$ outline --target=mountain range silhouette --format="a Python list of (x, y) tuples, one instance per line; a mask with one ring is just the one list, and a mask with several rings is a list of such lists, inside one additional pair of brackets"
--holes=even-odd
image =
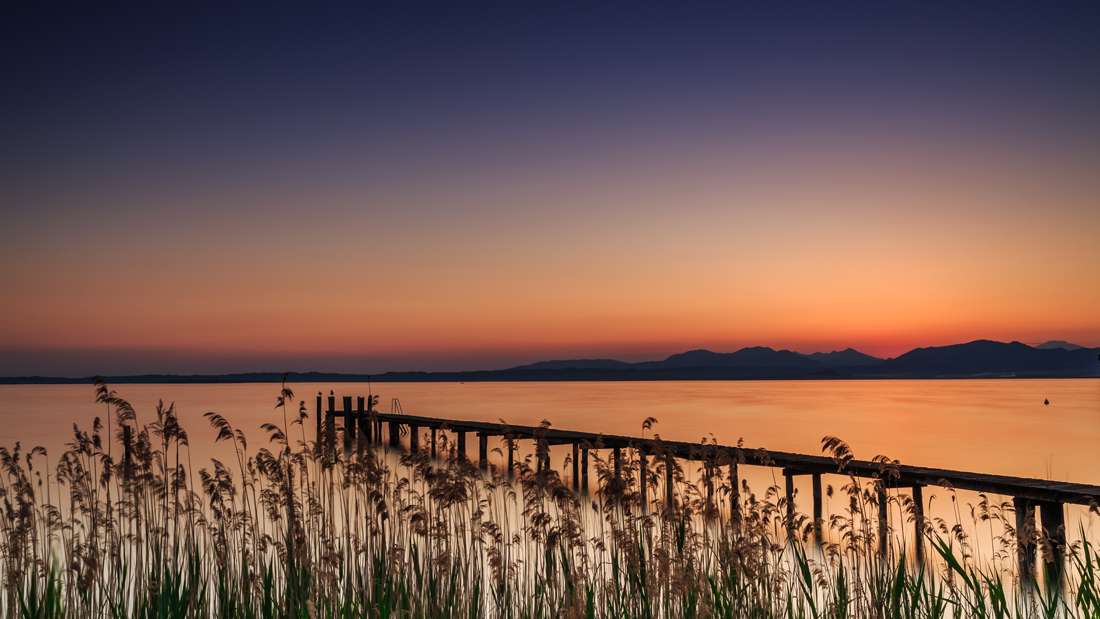
[[(290, 382), (391, 382), (556, 381), (716, 380), (811, 379), (1046, 378), (1079, 378), (1100, 377), (1100, 348), (1085, 348), (1057, 340), (1033, 347), (1019, 342), (1005, 343), (987, 340), (977, 340), (965, 344), (915, 349), (895, 358), (881, 359), (851, 349), (822, 353), (805, 354), (759, 346), (726, 353), (698, 350), (675, 354), (663, 360), (632, 363), (607, 359), (551, 360), (500, 370), (450, 372), (388, 372), (374, 375), (308, 372), (288, 374)], [(108, 383), (217, 383), (280, 382), (283, 373), (242, 373), (219, 375), (144, 375), (103, 377)], [(0, 384), (69, 384), (90, 382), (90, 378), (35, 377), (0, 377)]]

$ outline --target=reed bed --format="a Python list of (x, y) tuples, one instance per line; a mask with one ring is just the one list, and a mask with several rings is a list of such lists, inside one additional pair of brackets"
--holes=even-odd
[[(799, 513), (789, 518), (782, 493), (770, 486), (759, 497), (741, 480), (739, 506), (734, 509), (729, 478), (705, 474), (727, 466), (713, 445), (699, 444), (700, 455), (714, 454), (695, 470), (674, 459), (674, 503), (665, 505), (665, 465), (659, 436), (643, 442), (654, 456), (645, 467), (651, 502), (640, 504), (641, 455), (628, 449), (618, 474), (593, 444), (597, 485), (590, 495), (576, 496), (558, 470), (538, 470), (530, 456), (518, 462), (514, 479), (495, 467), (486, 475), (464, 460), (444, 436), (440, 459), (361, 443), (332, 449), (306, 435), (307, 411), (285, 384), (276, 399), (276, 423), (262, 425), (264, 443), (250, 446), (243, 431), (220, 414), (207, 413), (212, 439), (232, 446), (232, 460), (192, 464), (188, 436), (171, 405), (159, 405), (149, 422), (99, 380), (94, 397), (109, 410), (107, 427), (97, 417), (88, 432), (75, 425), (66, 451), (55, 458), (42, 449), (0, 448), (0, 603), (4, 617), (264, 617), (516, 617), (1100, 617), (1097, 547), (1086, 538), (1060, 549), (1032, 531), (1043, 553), (1064, 555), (1068, 571), (1062, 587), (1033, 586), (1016, 571), (1017, 534), (1010, 508), (982, 498), (970, 512), (971, 524), (988, 528), (994, 541), (987, 553), (975, 551), (963, 524), (931, 519), (921, 523), (932, 556), (918, 564), (901, 533), (891, 535), (884, 554), (876, 537), (878, 484), (889, 484), (891, 461), (882, 457), (881, 479), (851, 479), (831, 493), (846, 509), (825, 521), (825, 544), (815, 545), (813, 520)], [(915, 512), (906, 496), (891, 492), (891, 508), (911, 522)], [(824, 442), (841, 469), (851, 450), (836, 438)]]

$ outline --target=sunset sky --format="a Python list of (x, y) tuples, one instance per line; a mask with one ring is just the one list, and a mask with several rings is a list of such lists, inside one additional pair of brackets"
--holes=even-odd
[(215, 3), (144, 3), (121, 7), (14, 1), (0, 8), (0, 376), (32, 375), (493, 369), (552, 358), (608, 357), (637, 362), (697, 348), (726, 352), (755, 344), (807, 352), (852, 348), (880, 356), (981, 338), (1034, 343), (1057, 338), (1100, 347), (1100, 5), (896, 3), (850, 5), (650, 8), (619, 3), (390, 4), (388, 8), (247, 3), (231, 11)]

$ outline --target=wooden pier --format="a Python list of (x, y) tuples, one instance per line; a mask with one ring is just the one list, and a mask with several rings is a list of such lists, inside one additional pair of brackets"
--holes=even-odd
[[(1012, 497), (1020, 546), (1018, 550), (1021, 572), (1027, 579), (1036, 558), (1035, 527), (1040, 525), (1047, 540), (1059, 546), (1065, 546), (1065, 504), (1095, 505), (1100, 497), (1100, 486), (911, 466), (888, 462), (849, 460), (840, 462), (832, 457), (604, 434), (378, 412), (368, 398), (358, 397), (354, 409), (351, 396), (342, 397), (342, 411), (336, 408), (335, 396), (329, 396), (325, 410), (320, 393), (317, 397), (317, 437), (324, 436), (330, 448), (335, 448), (335, 418), (343, 418), (345, 452), (355, 443), (357, 430), (365, 443), (382, 443), (384, 426), (390, 446), (401, 446), (402, 427), (408, 432), (411, 451), (418, 451), (421, 430), (430, 431), (430, 454), (436, 457), (436, 435), (441, 431), (452, 432), (459, 458), (467, 459), (466, 437), (470, 432), (478, 436), (478, 467), (488, 471), (488, 437), (507, 437), (507, 475), (513, 475), (518, 441), (533, 440), (537, 471), (549, 467), (549, 451), (552, 446), (570, 446), (573, 490), (587, 493), (590, 449), (611, 449), (616, 480), (620, 477), (622, 449), (636, 449), (643, 471), (648, 471), (650, 457), (665, 459), (665, 504), (667, 509), (675, 509), (673, 475), (676, 459), (703, 463), (708, 496), (713, 495), (713, 480), (722, 466), (729, 468), (731, 516), (735, 524), (740, 512), (738, 465), (781, 468), (786, 480), (786, 508), (789, 523), (794, 516), (794, 476), (811, 475), (815, 540), (822, 542), (822, 474), (878, 479), (878, 538), (881, 552), (885, 552), (888, 538), (887, 489), (910, 489), (916, 517), (915, 554), (918, 561), (924, 561), (924, 486), (936, 486)], [(1059, 580), (1063, 568), (1058, 551), (1054, 560), (1046, 565), (1052, 580)], [(643, 506), (647, 505), (648, 473), (640, 476), (639, 487)]]

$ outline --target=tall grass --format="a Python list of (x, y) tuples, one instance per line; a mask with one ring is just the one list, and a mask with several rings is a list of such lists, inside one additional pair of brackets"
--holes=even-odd
[[(784, 495), (771, 486), (758, 498), (743, 480), (738, 484), (739, 506), (733, 508), (731, 478), (718, 474), (733, 462), (712, 444), (699, 444), (694, 471), (684, 460), (666, 459), (660, 437), (644, 441), (649, 502), (641, 503), (642, 452), (627, 449), (618, 472), (593, 444), (597, 486), (589, 496), (577, 496), (559, 471), (536, 466), (531, 456), (518, 462), (515, 479), (494, 467), (484, 476), (443, 435), (440, 459), (361, 443), (330, 449), (306, 435), (306, 411), (285, 383), (275, 402), (280, 422), (261, 426), (266, 442), (250, 446), (243, 431), (220, 414), (207, 413), (213, 439), (231, 446), (232, 460), (192, 464), (188, 437), (171, 405), (159, 404), (148, 422), (99, 380), (94, 394), (109, 412), (107, 429), (96, 418), (89, 433), (75, 425), (67, 450), (54, 460), (44, 449), (0, 448), (0, 603), (4, 617), (516, 617), (1100, 617), (1097, 547), (1087, 540), (1060, 549), (1033, 531), (1044, 552), (1064, 554), (1069, 572), (1064, 589), (1023, 585), (1014, 568), (1017, 537), (1009, 507), (982, 499), (970, 514), (972, 523), (988, 527), (995, 542), (988, 555), (974, 551), (964, 527), (941, 520), (920, 522), (934, 556), (916, 563), (903, 535), (891, 534), (883, 554), (877, 536), (878, 488), (890, 482), (891, 461), (883, 458), (881, 479), (850, 479), (835, 493), (846, 509), (823, 522), (825, 545), (815, 546), (813, 519), (797, 513), (788, 517)], [(891, 493), (895, 522), (915, 517), (912, 501)], [(841, 440), (825, 440), (839, 467), (852, 456)], [(673, 503), (665, 504), (665, 468), (672, 464)]]

